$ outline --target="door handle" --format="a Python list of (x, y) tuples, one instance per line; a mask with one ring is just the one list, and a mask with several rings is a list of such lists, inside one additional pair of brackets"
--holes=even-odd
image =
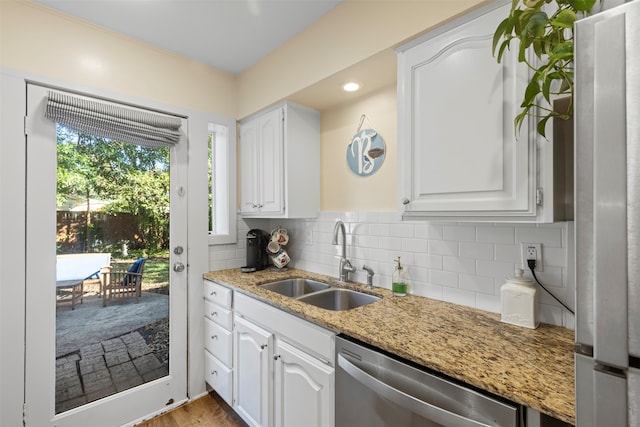
[(176, 272), (181, 272), (185, 270), (185, 266), (184, 264), (180, 262), (175, 262), (173, 266), (173, 270)]

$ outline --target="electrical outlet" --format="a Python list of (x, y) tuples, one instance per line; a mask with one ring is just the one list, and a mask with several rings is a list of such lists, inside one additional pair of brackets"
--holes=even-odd
[(311, 228), (307, 228), (305, 231), (305, 244), (308, 245), (312, 245), (313, 243), (313, 231)]
[(532, 259), (536, 261), (536, 266), (534, 270), (537, 272), (543, 272), (541, 245), (540, 243), (521, 243), (522, 257), (522, 267), (525, 272), (529, 271), (529, 269), (527, 261)]

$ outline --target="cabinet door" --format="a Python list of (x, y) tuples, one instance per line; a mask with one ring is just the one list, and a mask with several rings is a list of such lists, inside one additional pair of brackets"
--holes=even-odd
[(260, 213), (264, 214), (281, 213), (283, 209), (284, 173), (284, 155), (283, 151), (284, 145), (283, 135), (282, 108), (279, 108), (271, 112), (267, 113), (260, 117), (259, 122), (260, 158), (260, 176), (258, 184), (259, 188), (259, 201)]
[(258, 190), (259, 145), (258, 134), (258, 119), (243, 124), (240, 129), (240, 168), (241, 204), (240, 208), (242, 213), (256, 213), (259, 211)]
[(304, 426), (309, 427), (334, 426), (334, 368), (326, 365), (283, 341), (277, 340), (275, 355), (275, 425), (279, 427), (289, 427)]
[(506, 5), (458, 25), (400, 53), (399, 57), (400, 171), (400, 198), (405, 204), (405, 215), (409, 217), (416, 212), (425, 212), (435, 216), (503, 215), (506, 211), (509, 215), (535, 215), (535, 143), (529, 141), (528, 129), (525, 122), (517, 138), (512, 121), (518, 112), (528, 73), (525, 67), (517, 63), (517, 48), (513, 45), (500, 65), (491, 53), (493, 32), (500, 22), (509, 12), (510, 5)]
[(233, 408), (250, 426), (270, 426), (270, 413), (272, 386), (272, 373), (271, 369), (272, 363), (273, 335), (241, 317), (236, 317), (234, 328), (234, 382), (233, 391), (234, 395)]

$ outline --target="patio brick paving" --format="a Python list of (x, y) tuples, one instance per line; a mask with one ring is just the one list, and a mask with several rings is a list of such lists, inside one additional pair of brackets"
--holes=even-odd
[(87, 403), (164, 376), (168, 375), (167, 367), (158, 360), (139, 332), (135, 331), (121, 336), (81, 347), (79, 352), (61, 357), (56, 360), (56, 414)]

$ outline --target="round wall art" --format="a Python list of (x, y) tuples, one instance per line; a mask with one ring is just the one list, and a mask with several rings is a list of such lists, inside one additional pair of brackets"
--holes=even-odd
[(359, 129), (357, 133), (353, 136), (351, 141), (348, 146), (346, 155), (348, 164), (351, 170), (356, 174), (360, 176), (368, 176), (374, 174), (382, 165), (384, 161), (386, 152), (385, 142), (378, 132), (373, 129)]

